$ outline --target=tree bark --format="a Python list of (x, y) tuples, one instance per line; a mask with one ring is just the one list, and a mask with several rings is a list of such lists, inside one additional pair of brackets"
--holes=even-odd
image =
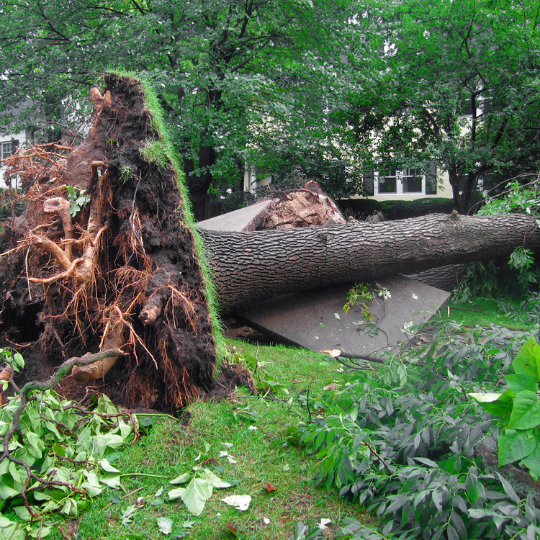
[(244, 233), (229, 233), (201, 230), (222, 309), (243, 305), (283, 293), (308, 289), (345, 282), (367, 280), (399, 273), (413, 273), (444, 265), (487, 260), (508, 256), (516, 246), (521, 245), (536, 251), (540, 250), (540, 230), (534, 218), (521, 214), (475, 217), (437, 214), (410, 219), (371, 224), (357, 223), (298, 229), (256, 231)]

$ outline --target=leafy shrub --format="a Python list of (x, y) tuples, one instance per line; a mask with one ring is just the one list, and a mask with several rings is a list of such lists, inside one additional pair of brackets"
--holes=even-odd
[(540, 511), (536, 507), (531, 493), (517, 492), (503, 475), (490, 473), (475, 452), (475, 446), (482, 441), (493, 453), (497, 448), (499, 429), (492, 416), (468, 396), (501, 383), (504, 373), (514, 360), (522, 340), (510, 340), (502, 331), (475, 329), (467, 343), (458, 344), (440, 337), (406, 362), (400, 361), (387, 362), (379, 371), (359, 371), (340, 393), (325, 395), (310, 406), (310, 410), (325, 411), (322, 415), (299, 427), (302, 442), (320, 461), (315, 482), (326, 487), (338, 486), (341, 495), (357, 501), (379, 517), (383, 524), (381, 532), (366, 528), (351, 519), (342, 531), (344, 537), (357, 539), (402, 538), (448, 539), (483, 538), (535, 538), (540, 532)]
[(498, 454), (500, 466), (519, 461), (524, 467), (528, 468), (532, 477), (536, 481), (540, 475), (540, 432), (540, 402), (538, 398), (538, 384), (540, 380), (540, 349), (532, 335), (511, 364), (515, 372), (504, 377), (509, 388), (503, 393), (476, 393), (470, 394), (486, 411), (499, 418), (499, 423), (504, 432), (499, 437)]
[[(464, 301), (473, 296), (479, 296), (490, 293), (494, 290), (510, 293), (533, 293), (540, 282), (540, 269), (531, 250), (518, 246), (510, 256), (510, 260), (490, 261), (486, 263), (479, 262), (468, 264), (460, 284), (454, 295), (454, 299), (458, 301)], [(516, 180), (508, 184), (505, 191), (495, 198), (486, 197), (484, 206), (479, 210), (478, 215), (499, 215), (507, 213), (520, 212), (535, 216), (540, 213), (540, 186), (537, 180), (523, 186)], [(540, 226), (540, 220), (536, 221)]]
[[(23, 401), (18, 394), (10, 398), (0, 409), (0, 432), (4, 450), (0, 458), (0, 538), (24, 539), (27, 533), (31, 536), (46, 537), (51, 529), (43, 521), (43, 515), (55, 512), (73, 518), (90, 504), (90, 499), (100, 494), (105, 487), (120, 487), (121, 473), (109, 463), (119, 456), (117, 452), (137, 431), (138, 423), (134, 415), (120, 413), (105, 395), (96, 399), (91, 411), (67, 400), (50, 390), (41, 390), (38, 383), (27, 383), (36, 386), (28, 391), (28, 401)], [(25, 366), (22, 356), (7, 349), (0, 349), (0, 360), (14, 371), (18, 371)], [(24, 526), (11, 519), (15, 516), (30, 523)], [(9, 381), (2, 381), (2, 391), (7, 386)]]

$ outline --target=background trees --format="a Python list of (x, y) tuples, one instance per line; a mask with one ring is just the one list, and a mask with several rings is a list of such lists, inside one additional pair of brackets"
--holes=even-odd
[(457, 210), (463, 213), (469, 210), (472, 195), (480, 180), (507, 178), (517, 171), (537, 170), (539, 154), (540, 107), (538, 85), (539, 81), (538, 2), (456, 0), (452, 2), (400, 2), (389, 7), (381, 6), (376, 18), (385, 40), (383, 47), (387, 66), (386, 112), (392, 118), (377, 134), (378, 155), (409, 165), (433, 160), (448, 173)]
[[(433, 160), (449, 174), (457, 209), (466, 213), (479, 179), (500, 179), (525, 170), (537, 170), (539, 130), (537, 1), (469, 0), (429, 2), (366, 0), (341, 0), (329, 3), (322, 0), (112, 0), (106, 3), (83, 0), (44, 3), (37, 0), (0, 2), (0, 121), (14, 123), (13, 106), (30, 105), (18, 122), (30, 122), (29, 113), (65, 125), (68, 113), (88, 111), (79, 100), (97, 80), (100, 72), (111, 67), (127, 68), (149, 77), (158, 89), (183, 165), (196, 215), (201, 219), (208, 188), (225, 183), (238, 188), (247, 162), (256, 166), (261, 175), (272, 174), (277, 183), (298, 176), (316, 177), (334, 197), (362, 191), (364, 169), (385, 165), (427, 168)], [(48, 137), (57, 138), (60, 132), (49, 125)]]
[(313, 100), (309, 112), (302, 102), (291, 104), (290, 91), (306, 73), (297, 68), (308, 59), (317, 78), (318, 94), (323, 95), (322, 79), (334, 76), (322, 66), (332, 61), (328, 35), (348, 13), (339, 2), (328, 7), (324, 2), (269, 0), (191, 0), (141, 2), (120, 0), (104, 3), (81, 0), (73, 2), (43, 3), (36, 0), (17, 0), (2, 5), (0, 65), (4, 74), (0, 81), (4, 119), (13, 121), (11, 107), (30, 99), (41, 115), (58, 120), (62, 110), (69, 109), (97, 80), (100, 71), (110, 66), (126, 68), (147, 75), (160, 90), (159, 97), (166, 111), (176, 144), (177, 152), (181, 155), (196, 216), (203, 217), (204, 202), (209, 186), (218, 179), (236, 181), (242, 177), (248, 153), (248, 143), (257, 137), (257, 130), (250, 128), (263, 122), (268, 115), (293, 109), (320, 117), (320, 110)]

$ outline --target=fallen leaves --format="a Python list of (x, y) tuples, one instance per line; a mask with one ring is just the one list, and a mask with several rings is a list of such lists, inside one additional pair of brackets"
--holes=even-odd
[(231, 506), (241, 511), (245, 511), (248, 509), (252, 499), (250, 495), (233, 495), (220, 500)]
[(270, 484), (271, 483), (263, 483), (263, 484), (268, 493), (271, 493), (277, 491), (278, 488)]

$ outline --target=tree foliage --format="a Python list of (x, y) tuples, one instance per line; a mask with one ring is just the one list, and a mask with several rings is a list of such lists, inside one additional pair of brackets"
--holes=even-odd
[[(418, 166), (426, 169), (433, 160), (449, 175), (457, 210), (466, 213), (479, 180), (498, 179), (537, 167), (540, 111), (538, 97), (538, 13), (536, 0), (459, 0), (434, 3), (408, 0), (341, 0), (329, 3), (321, 0), (125, 0), (41, 3), (35, 0), (0, 2), (0, 67), (0, 121), (9, 122), (22, 115), (22, 123), (35, 124), (35, 116), (62, 124), (88, 109), (78, 101), (98, 79), (99, 71), (116, 66), (146, 75), (156, 86), (183, 163), (196, 215), (200, 218), (209, 187), (225, 183), (238, 188), (247, 162), (257, 168), (259, 175), (272, 174), (278, 183), (313, 176), (335, 197), (362, 192), (365, 170), (385, 164), (396, 168)], [(58, 131), (46, 124), (48, 138), (58, 137)]]
[[(342, 391), (323, 394), (306, 403), (308, 410), (319, 412), (297, 431), (301, 441), (319, 460), (316, 482), (329, 488), (335, 486), (343, 496), (358, 501), (381, 520), (381, 530), (372, 530), (354, 520), (347, 520), (348, 538), (374, 540), (392, 537), (406, 539), (533, 538), (540, 532), (540, 512), (537, 507), (537, 494), (512, 477), (518, 469), (498, 469), (483, 461), (480, 446), (488, 453), (513, 454), (503, 464), (524, 458), (536, 477), (536, 462), (526, 454), (520, 455), (520, 440), (506, 441), (514, 430), (504, 429), (467, 394), (485, 397), (484, 390), (499, 385), (520, 391), (521, 376), (505, 374), (523, 340), (517, 339), (511, 344), (504, 332), (477, 329), (469, 333), (468, 340), (460, 342), (447, 335), (408, 356), (391, 358), (378, 370), (364, 368), (352, 376)], [(531, 337), (512, 364), (517, 375), (521, 364), (528, 361), (534, 341)], [(535, 431), (528, 441), (531, 453), (537, 449), (538, 435)], [(516, 411), (521, 406), (516, 397), (514, 404)]]
[[(302, 0), (217, 0), (212, 2), (177, 0), (91, 2), (87, 0), (43, 4), (34, 0), (2, 3), (0, 66), (4, 66), (4, 75), (0, 81), (4, 119), (13, 121), (13, 108), (25, 104), (38, 109), (40, 115), (59, 120), (63, 109), (69, 108), (95, 84), (99, 72), (107, 67), (121, 67), (146, 75), (160, 91), (159, 97), (167, 113), (177, 150), (182, 157), (196, 214), (201, 218), (201, 205), (213, 180), (242, 178), (250, 141), (257, 137), (257, 132), (248, 127), (262, 122), (263, 116), (277, 110), (286, 111), (292, 108), (289, 89), (307, 75), (300, 68), (309, 56), (310, 71), (316, 74), (318, 93), (322, 94), (321, 77), (330, 77), (323, 66), (332, 55), (325, 49), (328, 35), (345, 14), (336, 15), (341, 3), (332, 4), (329, 10), (325, 3)], [(293, 106), (298, 110), (304, 108), (304, 102)]]
[(369, 12), (375, 24), (379, 26), (380, 46), (387, 65), (386, 72), (383, 112), (392, 119), (376, 132), (379, 157), (409, 166), (434, 160), (449, 176), (456, 208), (464, 214), (469, 210), (471, 199), (480, 179), (489, 180), (490, 175), (501, 178), (518, 170), (535, 170), (538, 162), (540, 106), (538, 89), (539, 71), (538, 7), (536, 2), (460, 0), (434, 3), (405, 1), (376, 6)]

